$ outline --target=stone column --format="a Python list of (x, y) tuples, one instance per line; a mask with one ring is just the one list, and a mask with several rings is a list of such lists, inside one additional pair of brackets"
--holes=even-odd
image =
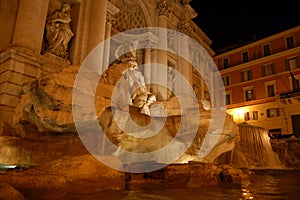
[[(186, 79), (192, 89), (192, 63), (190, 63), (190, 56), (189, 43), (189, 39), (188, 35), (190, 34), (191, 30), (188, 28), (186, 27), (189, 27), (188, 24), (182, 23), (181, 21), (181, 24), (179, 26), (179, 31), (183, 33), (183, 36), (180, 37), (179, 46), (180, 55), (182, 55), (182, 57), (179, 57), (180, 74)], [(180, 83), (182, 81), (177, 81), (179, 82), (178, 88), (179, 94), (181, 94), (190, 95), (192, 91), (190, 90), (186, 87), (182, 87), (183, 84)]]
[[(167, 74), (168, 59), (168, 55), (167, 48), (168, 50), (167, 29), (167, 23), (169, 11), (168, 8), (166, 1), (161, 1), (163, 2), (158, 3), (157, 7), (158, 11), (158, 26), (161, 28), (165, 28), (165, 30), (160, 30), (158, 34), (158, 39), (159, 37), (158, 43), (157, 62), (159, 64), (166, 67), (165, 68), (164, 70), (157, 71), (156, 75), (157, 76), (152, 78), (156, 79), (159, 83), (165, 84), (163, 85), (167, 86), (167, 80), (168, 72)], [(158, 100), (167, 100), (167, 87), (157, 85), (156, 89), (156, 93), (155, 95), (157, 96)]]
[(47, 13), (49, 2), (49, 0), (42, 0), (44, 1), (38, 0), (20, 0), (16, 23), (12, 42), (14, 47), (20, 48), (26, 51), (31, 53), (40, 54), (43, 40), (44, 29), (46, 20)]
[[(144, 67), (144, 73), (145, 83), (150, 83), (151, 81), (151, 67), (149, 66), (151, 62), (151, 50), (150, 48), (146, 48), (144, 51), (144, 64), (148, 66)], [(150, 85), (145, 85), (147, 86), (147, 90), (150, 91)]]
[(26, 82), (30, 82), (40, 77), (41, 71), (41, 66), (39, 56), (41, 50), (43, 39), (44, 30), (49, 2), (49, 0), (20, 0), (18, 10), (16, 14), (16, 20), (11, 42), (12, 48), (10, 48), (6, 51), (1, 53), (0, 60), (0, 73), (0, 119), (12, 125), (15, 109), (19, 103), (23, 88), (23, 84)]
[(107, 9), (106, 24), (105, 37), (104, 52), (103, 56), (104, 56), (103, 60), (103, 64), (104, 68), (107, 68), (110, 64), (110, 42), (111, 32), (112, 26), (115, 22), (116, 20), (114, 17), (114, 16), (118, 11), (119, 13), (119, 9), (113, 5), (109, 0), (107, 3)]
[[(156, 69), (156, 67), (151, 67), (150, 75), (151, 79), (150, 80), (151, 82), (155, 82), (156, 81), (155, 78), (157, 77), (157, 73), (158, 73)], [(157, 62), (157, 53), (158, 53), (157, 49), (152, 49), (151, 54), (151, 61), (153, 64), (154, 66)], [(150, 86), (150, 92), (154, 94), (155, 96), (156, 94), (156, 85), (152, 84)]]
[[(85, 37), (86, 46), (84, 56), (88, 56), (91, 51), (105, 39), (106, 20), (107, 4), (107, 0), (91, 0), (86, 3), (90, 4), (87, 7), (87, 11), (89, 14), (85, 22), (87, 27), (88, 32)], [(103, 59), (104, 45), (102, 45), (101, 48), (97, 48), (97, 52), (93, 52), (98, 56), (93, 56), (93, 60), (88, 60), (90, 61), (89, 65), (94, 68), (92, 70), (97, 72), (102, 73), (103, 67)]]

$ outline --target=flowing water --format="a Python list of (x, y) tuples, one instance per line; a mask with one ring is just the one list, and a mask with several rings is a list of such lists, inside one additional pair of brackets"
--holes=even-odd
[(137, 189), (134, 189), (122, 191), (109, 191), (92, 194), (81, 196), (73, 196), (69, 199), (73, 199), (102, 200), (138, 200), (142, 199), (151, 200), (220, 200), (244, 200), (248, 199), (261, 200), (300, 200), (300, 170), (255, 170), (251, 176), (250, 183), (247, 187), (243, 188), (233, 185), (229, 185), (209, 187), (198, 189), (164, 189), (163, 186), (155, 187), (150, 187), (146, 185)]
[(277, 154), (273, 152), (271, 144), (269, 140), (268, 133), (266, 129), (259, 127), (252, 126), (245, 123), (241, 123), (243, 124), (239, 124), (239, 134), (240, 140), (237, 144), (233, 152), (230, 164), (236, 165), (234, 166), (238, 167), (242, 167), (256, 169), (266, 168), (267, 169), (282, 169), (279, 158), (278, 158)]

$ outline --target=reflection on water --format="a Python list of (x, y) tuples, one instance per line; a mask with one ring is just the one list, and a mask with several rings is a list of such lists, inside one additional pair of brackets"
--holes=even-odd
[(247, 189), (254, 193), (254, 199), (271, 200), (299, 200), (300, 198), (300, 192), (299, 187), (300, 189), (300, 171), (277, 170), (271, 171), (255, 171), (251, 179), (251, 183)]
[(147, 185), (142, 185), (134, 189), (123, 191), (109, 191), (86, 195), (75, 196), (71, 195), (70, 199), (75, 200), (73, 199), (102, 200), (139, 200), (143, 199), (150, 200), (213, 200), (245, 200), (249, 199), (260, 200), (300, 200), (300, 171), (276, 170), (269, 171), (263, 170), (259, 171), (255, 170), (251, 176), (250, 184), (244, 188), (241, 188), (237, 186), (227, 185), (216, 187), (207, 187), (199, 189), (171, 189), (167, 189), (162, 186), (157, 186), (155, 187)]

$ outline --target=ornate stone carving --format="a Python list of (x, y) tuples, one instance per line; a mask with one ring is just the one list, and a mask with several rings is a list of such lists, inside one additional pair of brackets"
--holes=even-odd
[(47, 40), (45, 53), (50, 53), (62, 58), (68, 58), (69, 56), (67, 51), (69, 42), (73, 35), (73, 33), (70, 27), (71, 16), (70, 15), (70, 4), (63, 3), (60, 10), (57, 10), (50, 14), (47, 19), (46, 26), (46, 38)]
[(146, 19), (144, 14), (138, 2), (134, 3), (134, 1), (132, 0), (125, 0), (127, 1), (121, 0), (116, 0), (115, 5), (116, 7), (120, 9), (120, 11), (119, 12), (115, 14), (116, 21), (113, 25), (114, 28), (120, 32), (129, 30), (139, 28), (147, 27)]
[(159, 16), (161, 15), (168, 16), (170, 12), (170, 11), (167, 4), (165, 0), (157, 4), (157, 11)]
[(124, 0), (124, 3), (129, 6), (136, 5), (137, 4), (137, 0)]
[(108, 13), (107, 12), (106, 18), (107, 22), (111, 24), (115, 24), (116, 23), (116, 19), (112, 14)]
[(136, 40), (129, 43), (120, 45), (116, 50), (115, 55), (116, 59), (120, 60), (123, 64), (129, 64), (128, 70), (123, 74), (123, 75), (125, 79), (129, 84), (131, 93), (131, 100), (130, 104), (133, 106), (140, 108), (140, 111), (145, 114), (150, 114), (150, 110), (149, 107), (155, 100), (156, 102), (156, 98), (154, 95), (147, 91), (146, 85), (145, 82), (144, 77), (137, 67), (138, 67), (136, 53), (137, 48), (139, 44), (140, 43)]
[(119, 9), (114, 5), (111, 2), (107, 2), (107, 11), (106, 15), (107, 23), (113, 24), (116, 23), (116, 19), (115, 17), (116, 13), (117, 13), (121, 10)]
[(168, 34), (167, 32), (168, 35), (167, 40), (168, 44), (168, 48), (169, 48), (174, 51), (177, 51), (178, 47), (177, 41), (178, 43), (177, 39), (176, 41), (177, 35), (178, 33), (172, 30), (168, 30)]
[(178, 31), (183, 33), (186, 34), (191, 34), (193, 31), (193, 29), (188, 20), (182, 20), (184, 21), (180, 21), (177, 30), (178, 28)]
[(124, 63), (136, 62), (137, 58), (136, 56), (136, 52), (139, 42), (135, 40), (129, 43), (125, 43), (121, 45), (116, 49), (115, 54), (115, 58), (119, 60), (123, 63), (126, 64)]

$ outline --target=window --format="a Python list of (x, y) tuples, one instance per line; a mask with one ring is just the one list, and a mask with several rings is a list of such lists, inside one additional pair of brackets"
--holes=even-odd
[(292, 36), (290, 36), (286, 38), (286, 44), (288, 49), (293, 48), (295, 46), (294, 43), (294, 37)]
[(252, 120), (258, 120), (258, 111), (252, 111), (250, 112), (246, 112), (244, 115), (245, 121)]
[(270, 108), (272, 109), (267, 109), (267, 117), (270, 118), (276, 117), (280, 116), (279, 108)]
[(228, 58), (224, 58), (223, 61), (223, 68), (225, 69), (229, 67), (229, 59)]
[(275, 95), (275, 89), (274, 85), (268, 85), (267, 88), (267, 97), (274, 97)]
[(268, 44), (264, 45), (263, 46), (263, 52), (264, 56), (267, 56), (271, 54), (270, 49), (270, 45)]
[(249, 90), (245, 90), (245, 101), (249, 101), (254, 100), (254, 93), (253, 89), (247, 89)]
[(276, 80), (272, 80), (272, 81), (265, 82), (264, 84), (265, 84), (266, 95), (267, 99), (269, 97), (274, 97), (276, 94)]
[(230, 105), (231, 103), (231, 94), (226, 94), (225, 98), (226, 102), (226, 105)]
[(299, 68), (299, 57), (292, 57), (294, 58), (290, 58), (286, 60), (286, 69), (288, 70), (292, 70), (298, 68)]
[(275, 74), (275, 70), (274, 63), (272, 63), (270, 64), (264, 65), (262, 68), (262, 74), (263, 76), (267, 76)]
[(230, 85), (230, 81), (229, 76), (226, 76), (222, 77), (224, 85), (225, 86), (229, 86)]
[(249, 61), (249, 59), (248, 52), (244, 52), (242, 53), (242, 57), (243, 63), (245, 63)]
[(243, 82), (247, 81), (252, 80), (252, 70), (249, 70), (241, 72), (241, 81)]

